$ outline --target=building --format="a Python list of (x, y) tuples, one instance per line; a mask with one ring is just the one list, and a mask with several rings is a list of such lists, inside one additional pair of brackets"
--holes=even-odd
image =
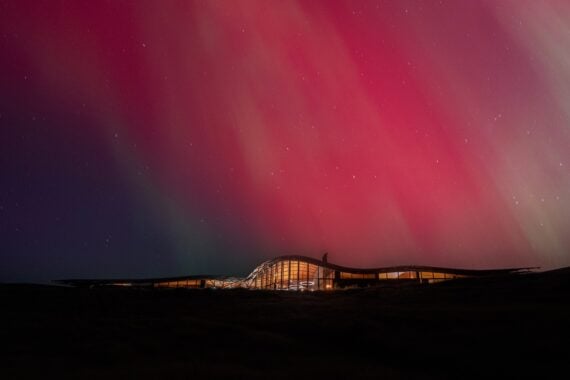
[(424, 283), (428, 284), (460, 278), (503, 275), (521, 272), (530, 268), (495, 269), (487, 270), (458, 269), (422, 266), (405, 266), (364, 269), (351, 268), (329, 263), (325, 254), (321, 260), (303, 256), (283, 256), (264, 262), (257, 267), (245, 278), (221, 276), (192, 276), (146, 279), (82, 279), (58, 280), (57, 283), (74, 286), (89, 287), (103, 286), (130, 287), (181, 288), (204, 288), (227, 289), (237, 288), (279, 290), (330, 290), (351, 287), (377, 286), (387, 284)]

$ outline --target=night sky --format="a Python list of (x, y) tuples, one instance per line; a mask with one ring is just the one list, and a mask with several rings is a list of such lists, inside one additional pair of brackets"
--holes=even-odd
[(328, 250), (330, 262), (359, 267), (409, 264), (475, 268), (523, 266), (557, 267), (570, 265), (570, 3), (566, 1), (353, 1), (24, 1), (0, 1), (0, 281), (47, 281), (55, 278), (170, 276), (190, 274), (245, 274), (263, 260), (288, 253), (319, 257)]

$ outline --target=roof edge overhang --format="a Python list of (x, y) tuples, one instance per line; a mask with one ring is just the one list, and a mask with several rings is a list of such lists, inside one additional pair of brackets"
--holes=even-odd
[(313, 264), (344, 272), (364, 274), (367, 273), (383, 273), (394, 272), (417, 271), (423, 271), (442, 272), (454, 274), (475, 275), (485, 275), (504, 274), (523, 271), (528, 271), (540, 268), (536, 267), (522, 267), (510, 268), (488, 269), (477, 269), (451, 268), (432, 266), (408, 265), (386, 267), (366, 268), (353, 268), (330, 263), (310, 257), (299, 255), (283, 255), (267, 261), (260, 265), (281, 261), (290, 260), (295, 260), (304, 261)]
[(524, 267), (492, 269), (476, 269), (450, 268), (430, 266), (407, 265), (387, 267), (365, 268), (355, 268), (343, 266), (322, 261), (311, 257), (299, 255), (284, 255), (266, 261), (258, 265), (248, 277), (213, 275), (199, 275), (153, 278), (140, 278), (134, 279), (130, 278), (90, 279), (67, 279), (55, 280), (52, 282), (64, 285), (80, 286), (126, 284), (134, 284), (139, 285), (163, 282), (194, 280), (245, 280), (251, 277), (259, 268), (279, 262), (293, 260), (302, 261), (337, 271), (358, 274), (382, 273), (415, 271), (422, 272), (440, 272), (459, 275), (476, 276), (486, 276), (510, 274), (539, 269), (538, 267)]

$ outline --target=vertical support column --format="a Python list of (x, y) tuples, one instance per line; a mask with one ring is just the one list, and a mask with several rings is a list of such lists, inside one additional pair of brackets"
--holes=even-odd
[(309, 282), (310, 269), (309, 271), (310, 267), (310, 265), (307, 261), (306, 264), (306, 288), (309, 289), (309, 283), (310, 281)]
[(297, 260), (297, 272), (296, 270), (297, 276), (297, 291), (301, 290), (300, 289), (300, 260)]
[(289, 258), (288, 263), (288, 268), (287, 285), (287, 290), (291, 289), (290, 288), (291, 280), (291, 261)]
[(277, 289), (277, 263), (276, 263), (272, 265), (273, 275), (273, 281), (272, 279), (273, 286), (272, 286), (274, 291), (275, 290)]

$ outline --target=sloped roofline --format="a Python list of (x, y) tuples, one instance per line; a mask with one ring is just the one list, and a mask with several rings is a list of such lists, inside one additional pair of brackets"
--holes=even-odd
[(265, 262), (264, 264), (288, 260), (297, 260), (309, 262), (309, 263), (344, 272), (364, 274), (371, 273), (406, 272), (407, 271), (420, 271), (441, 272), (462, 275), (470, 275), (474, 276), (481, 275), (504, 274), (529, 270), (538, 269), (537, 267), (522, 267), (510, 268), (488, 269), (476, 269), (450, 268), (430, 266), (423, 266), (411, 265), (370, 268), (355, 268), (343, 266), (326, 262), (310, 257), (298, 255), (286, 255), (284, 256), (280, 256)]
[(301, 261), (338, 271), (351, 273), (362, 274), (400, 272), (415, 271), (436, 272), (440, 272), (459, 275), (476, 276), (483, 276), (507, 274), (538, 269), (534, 267), (505, 268), (497, 269), (475, 269), (449, 268), (429, 266), (419, 266), (413, 265), (370, 268), (355, 268), (343, 266), (322, 261), (311, 257), (299, 255), (284, 255), (266, 261), (257, 266), (248, 276), (244, 277), (216, 275), (197, 275), (172, 277), (144, 278), (135, 279), (129, 278), (99, 279), (70, 279), (56, 280), (53, 282), (65, 285), (81, 286), (115, 284), (121, 283), (140, 284), (150, 284), (160, 282), (195, 280), (227, 280), (231, 279), (244, 280), (253, 275), (259, 267), (282, 261), (294, 260)]

